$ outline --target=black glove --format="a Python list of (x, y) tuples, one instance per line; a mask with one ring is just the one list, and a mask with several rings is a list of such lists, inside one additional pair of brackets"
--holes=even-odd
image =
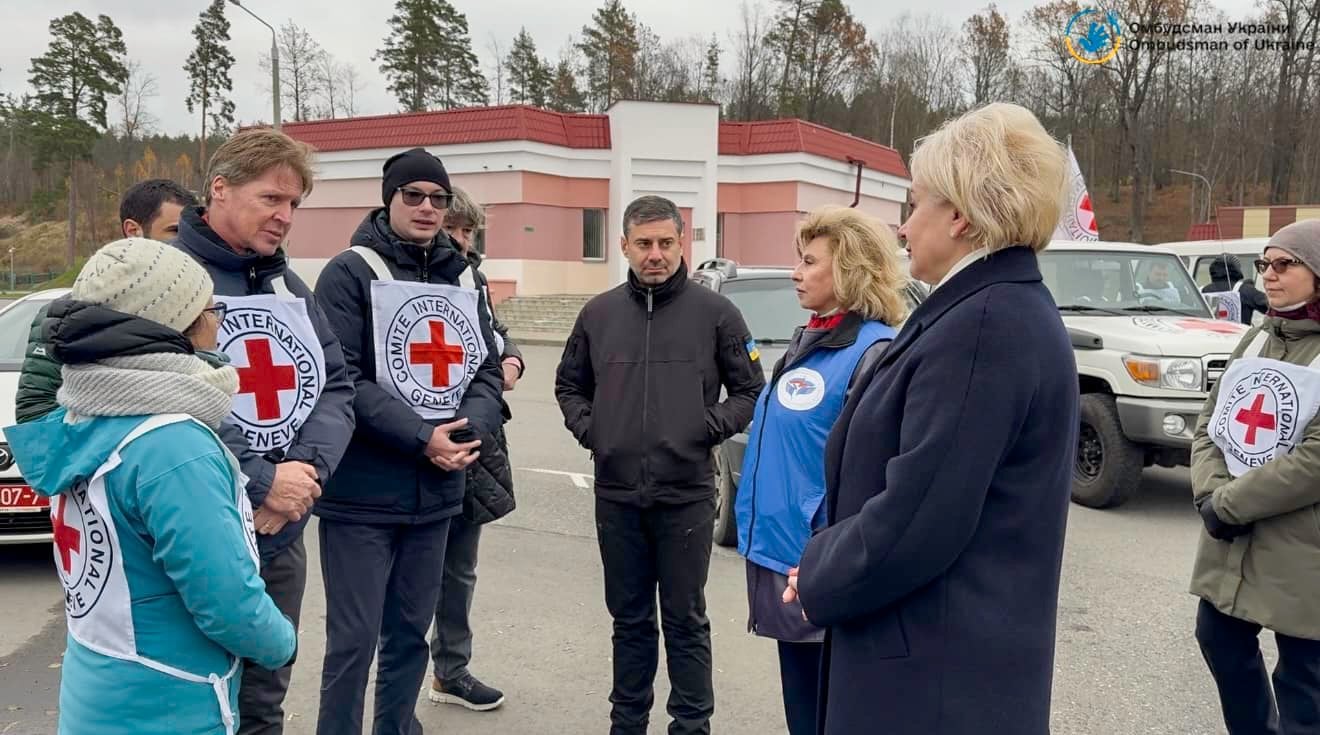
[(1214, 509), (1211, 495), (1207, 495), (1195, 503), (1208, 533), (1212, 538), (1222, 541), (1230, 541), (1251, 531), (1252, 524), (1238, 525), (1225, 522), (1217, 514)]

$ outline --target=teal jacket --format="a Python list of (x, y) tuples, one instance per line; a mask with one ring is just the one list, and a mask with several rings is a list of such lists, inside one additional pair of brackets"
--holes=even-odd
[[(133, 440), (120, 453), (122, 463), (105, 476), (105, 495), (117, 536), (128, 589), (136, 655), (197, 676), (224, 675), (238, 656), (273, 670), (291, 660), (296, 647), (295, 629), (270, 600), (248, 548), (229, 454), (214, 434), (196, 422), (186, 421), (157, 428)], [(169, 676), (142, 664), (104, 655), (82, 645), (70, 635), (62, 668), (59, 734), (64, 735), (208, 735), (225, 733), (217, 695), (211, 686)], [(41, 419), (3, 430), (27, 481), (41, 494), (54, 497), (92, 476), (127, 435), (147, 417), (90, 418), (66, 424), (66, 411), (61, 407)], [(227, 682), (231, 711), (237, 715), (240, 670)], [(56, 564), (64, 550), (56, 546)]]

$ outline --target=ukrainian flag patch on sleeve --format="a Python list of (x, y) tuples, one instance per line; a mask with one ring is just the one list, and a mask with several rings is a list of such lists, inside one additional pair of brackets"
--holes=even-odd
[(746, 342), (746, 349), (750, 359), (754, 362), (759, 360), (759, 350), (755, 341), (749, 338)]

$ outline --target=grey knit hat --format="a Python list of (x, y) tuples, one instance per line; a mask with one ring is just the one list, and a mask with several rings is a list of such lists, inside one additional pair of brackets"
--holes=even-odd
[(1285, 251), (1303, 263), (1314, 274), (1320, 277), (1320, 220), (1305, 220), (1295, 222), (1280, 229), (1269, 240), (1266, 248), (1277, 248)]
[(201, 314), (213, 292), (213, 282), (205, 270), (189, 256), (173, 246), (144, 238), (126, 238), (103, 246), (90, 257), (80, 272), (71, 290), (71, 299), (102, 305), (114, 310), (147, 319), (181, 332), (188, 328)]

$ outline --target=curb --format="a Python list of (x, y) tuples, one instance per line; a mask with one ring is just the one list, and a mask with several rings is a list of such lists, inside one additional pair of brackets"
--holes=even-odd
[(567, 343), (568, 334), (552, 332), (521, 332), (512, 329), (509, 333), (509, 338), (516, 344), (520, 346), (539, 346), (562, 347)]

